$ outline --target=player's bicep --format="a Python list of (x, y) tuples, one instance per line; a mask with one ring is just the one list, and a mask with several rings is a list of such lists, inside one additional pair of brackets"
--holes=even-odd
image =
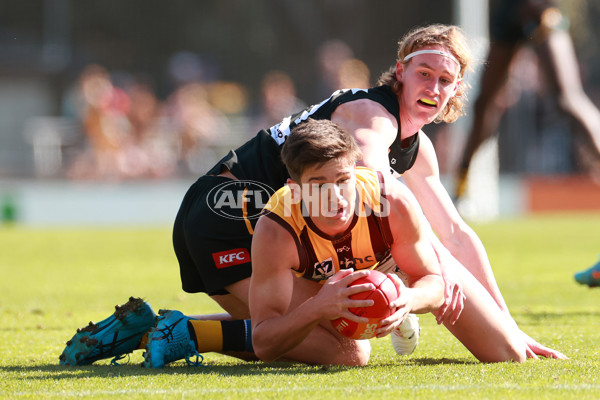
[(269, 218), (263, 216), (257, 223), (253, 237), (251, 253), (252, 257), (252, 274), (250, 282), (249, 301), (251, 317), (254, 323), (270, 318), (285, 314), (289, 306), (291, 300), (293, 284), (293, 277), (290, 271), (297, 259), (296, 250), (291, 235), (277, 223)]

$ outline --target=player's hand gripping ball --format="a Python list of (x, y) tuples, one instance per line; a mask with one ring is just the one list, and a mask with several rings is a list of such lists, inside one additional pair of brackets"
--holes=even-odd
[(369, 318), (369, 321), (365, 323), (358, 323), (342, 317), (331, 321), (334, 328), (344, 336), (354, 339), (368, 339), (374, 336), (381, 320), (393, 314), (395, 310), (388, 307), (392, 301), (396, 300), (399, 294), (393, 281), (387, 275), (375, 270), (369, 270), (369, 275), (363, 278), (359, 278), (351, 283), (350, 286), (371, 283), (376, 287), (373, 290), (360, 292), (350, 296), (351, 299), (363, 300), (364, 299), (372, 299), (375, 303), (369, 307), (363, 307), (349, 308), (349, 311), (358, 316)]

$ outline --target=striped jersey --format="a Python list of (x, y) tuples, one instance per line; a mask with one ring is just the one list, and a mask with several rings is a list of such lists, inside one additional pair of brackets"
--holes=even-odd
[(357, 270), (362, 269), (373, 269), (391, 259), (391, 245), (393, 241), (388, 219), (389, 205), (382, 189), (382, 174), (371, 169), (362, 167), (356, 167), (356, 206), (352, 221), (346, 231), (334, 237), (328, 235), (319, 230), (305, 211), (302, 202), (291, 201), (291, 189), (287, 186), (282, 187), (270, 199), (263, 211), (263, 215), (273, 220), (286, 229), (293, 237), (298, 252), (299, 264), (295, 271), (297, 275), (315, 281), (324, 281), (341, 269), (353, 268)]

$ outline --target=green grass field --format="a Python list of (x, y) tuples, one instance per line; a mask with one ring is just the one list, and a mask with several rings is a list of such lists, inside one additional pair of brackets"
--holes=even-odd
[(560, 350), (570, 357), (568, 361), (542, 360), (523, 363), (481, 364), (429, 315), (421, 317), (422, 330), (420, 345), (412, 356), (401, 358), (394, 353), (389, 338), (372, 340), (373, 350), (370, 365), (360, 368), (333, 367), (326, 368), (287, 363), (248, 363), (211, 353), (204, 356), (208, 367), (189, 367), (183, 362), (174, 363), (162, 370), (146, 370), (138, 366), (142, 359), (139, 351), (132, 356), (129, 365), (112, 367), (105, 361), (84, 367), (60, 367), (57, 361), (66, 341), (90, 320), (101, 320), (110, 314), (114, 305), (125, 302), (130, 295), (144, 297), (156, 308), (175, 308), (187, 313), (219, 312), (206, 296), (184, 294), (180, 288), (177, 264), (171, 246), (169, 227), (146, 229), (27, 229), (16, 226), (0, 228), (0, 398), (188, 398), (233, 399), (378, 398), (557, 398), (599, 398), (600, 289), (591, 290), (574, 284), (573, 273), (594, 263), (600, 250), (600, 213), (523, 218), (473, 226), (486, 246), (504, 296), (521, 328), (542, 343)]

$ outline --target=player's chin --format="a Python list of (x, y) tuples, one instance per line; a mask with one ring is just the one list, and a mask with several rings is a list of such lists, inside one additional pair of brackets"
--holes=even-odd
[(341, 229), (345, 228), (346, 224), (348, 224), (350, 218), (347, 214), (343, 213), (337, 213), (330, 217), (327, 217), (327, 221), (329, 226)]
[(436, 113), (430, 114), (428, 115), (426, 125), (427, 125), (434, 122), (438, 116), (439, 114), (439, 112), (434, 112)]

